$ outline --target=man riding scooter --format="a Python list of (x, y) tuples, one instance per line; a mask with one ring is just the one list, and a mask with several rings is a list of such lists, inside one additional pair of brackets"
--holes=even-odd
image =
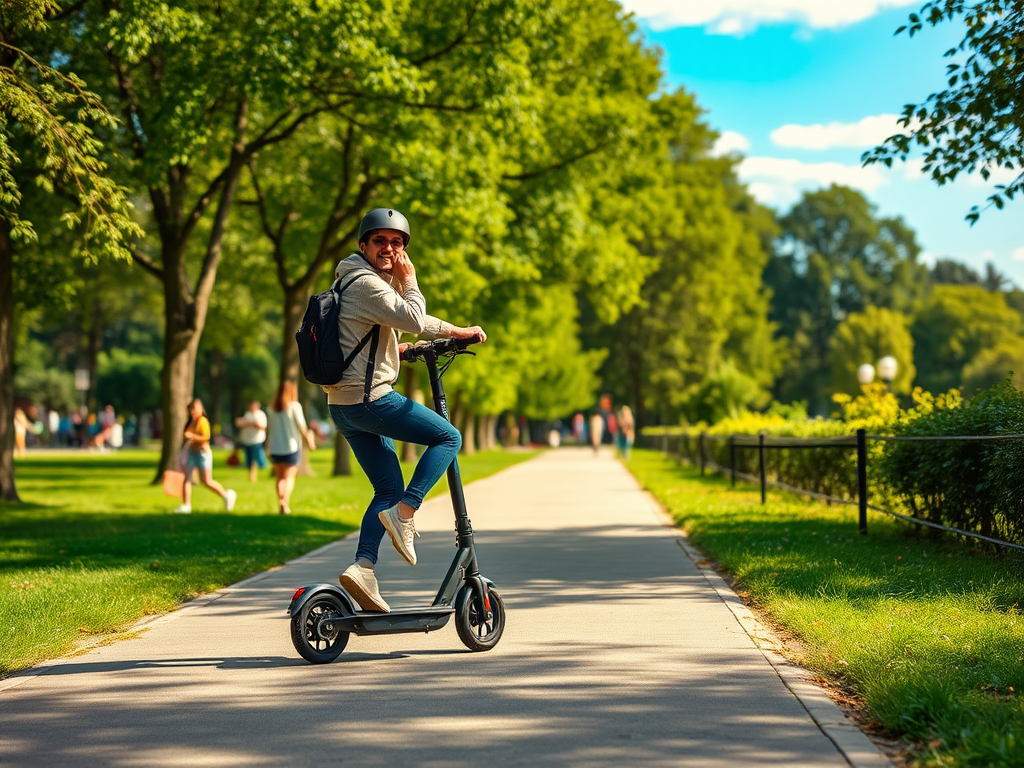
[[(359, 253), (354, 253), (338, 263), (334, 277), (347, 283), (339, 315), (339, 336), (343, 350), (354, 350), (368, 334), (373, 339), (360, 350), (337, 384), (322, 387), (327, 392), (330, 416), (347, 441), (375, 491), (362, 521), (355, 562), (339, 577), (340, 583), (363, 610), (390, 611), (381, 595), (374, 570), (381, 540), (387, 531), (400, 555), (411, 565), (416, 565), (414, 515), (430, 489), (446, 471), (461, 446), (461, 435), (451, 424), (435, 412), (399, 394), (392, 388), (399, 375), (401, 333), (422, 334), (456, 339), (487, 338), (480, 327), (458, 327), (427, 314), (425, 298), (418, 288), (415, 269), (406, 251), (412, 232), (407, 218), (395, 209), (378, 208), (364, 215), (358, 231)], [(393, 440), (427, 446), (406, 488)]]

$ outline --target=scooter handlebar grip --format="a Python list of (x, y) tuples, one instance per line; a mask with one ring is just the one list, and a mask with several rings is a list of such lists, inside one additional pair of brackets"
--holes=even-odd
[(474, 344), (483, 342), (483, 338), (479, 334), (468, 338), (460, 339), (454, 339), (448, 338), (435, 340), (410, 346), (400, 355), (402, 361), (413, 362), (422, 357), (425, 352), (429, 350), (439, 355), (445, 354), (452, 351), (461, 351)]

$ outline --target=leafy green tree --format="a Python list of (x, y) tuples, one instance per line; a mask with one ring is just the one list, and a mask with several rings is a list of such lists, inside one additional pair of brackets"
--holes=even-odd
[(772, 315), (790, 346), (790, 362), (780, 381), (777, 393), (780, 400), (807, 400), (812, 412), (825, 413), (829, 407), (828, 394), (831, 374), (828, 357), (832, 337), (843, 317), (872, 305), (904, 313), (912, 310), (927, 288), (927, 268), (917, 260), (920, 250), (914, 232), (899, 218), (878, 218), (875, 207), (859, 191), (836, 185), (826, 189), (807, 193), (781, 221), (782, 235), (764, 274), (765, 284), (773, 291)]
[[(889, 167), (896, 158), (904, 162), (917, 147), (924, 152), (922, 169), (940, 186), (952, 182), (962, 173), (978, 172), (987, 181), (999, 170), (1011, 174), (1005, 183), (996, 183), (987, 205), (1000, 209), (1024, 188), (1024, 105), (1021, 100), (1024, 77), (1024, 8), (1018, 0), (936, 0), (925, 3), (896, 34), (906, 31), (911, 38), (925, 27), (962, 20), (966, 32), (958, 45), (944, 53), (950, 61), (946, 68), (948, 88), (933, 94), (919, 104), (905, 105), (901, 121), (902, 131), (863, 155), (864, 164), (882, 163)], [(966, 218), (973, 224), (978, 220), (981, 211), (974, 205)]]
[(684, 412), (688, 420), (693, 423), (703, 422), (713, 424), (726, 418), (736, 418), (750, 406), (755, 404), (764, 405), (763, 400), (765, 393), (756, 379), (740, 371), (735, 364), (727, 360), (698, 386), (684, 406)]
[(860, 384), (858, 380), (858, 368), (865, 363), (875, 365), (882, 357), (891, 356), (897, 360), (897, 376), (891, 384), (892, 391), (901, 394), (910, 394), (916, 373), (913, 361), (914, 347), (907, 316), (891, 310), (870, 306), (862, 312), (849, 314), (839, 325), (831, 340), (830, 353), (830, 365), (832, 376), (832, 391), (856, 395), (860, 393)]
[[(499, 141), (515, 124), (514, 95), (529, 87), (524, 69), (526, 24), (538, 14), (531, 6), (518, 11), (503, 1), (446, 0), (442, 9), (414, 4), (393, 7), (387, 36), (375, 45), (388, 51), (396, 72), (389, 81), (368, 78), (356, 89), (349, 73), (318, 84), (328, 96), (345, 95), (345, 102), (300, 130), (292, 143), (263, 151), (249, 166), (253, 209), (273, 258), (275, 273), (284, 297), (281, 377), (293, 381), (298, 378), (298, 360), (293, 335), (322, 271), (355, 250), (358, 223), (368, 208), (397, 207), (428, 227), (415, 231), (412, 251), (420, 268), (431, 266), (417, 258), (431, 249), (428, 230), (458, 233), (444, 245), (453, 249), (476, 233), (487, 235), (487, 218), (501, 219), (501, 199), (495, 187), (500, 175)], [(437, 23), (440, 18), (459, 20), (457, 25)], [(447, 220), (457, 226), (437, 226)]]
[[(531, 419), (545, 420), (594, 404), (597, 383), (593, 370), (607, 354), (605, 338), (584, 346), (571, 340), (578, 331), (573, 295), (583, 296), (595, 323), (613, 323), (639, 301), (640, 289), (654, 262), (637, 249), (636, 234), (653, 201), (659, 164), (666, 153), (662, 119), (653, 108), (660, 79), (656, 55), (644, 47), (631, 20), (621, 18), (616, 5), (598, 0), (560, 2), (552, 2), (525, 40), (530, 89), (520, 95), (520, 111), (507, 123), (512, 129), (501, 134), (498, 156), (505, 162), (495, 170), (481, 166), (497, 184), (493, 193), (468, 187), (471, 207), (431, 234), (423, 283), (442, 315), (458, 322), (482, 322), (495, 346), (508, 349), (493, 365), (474, 365), (475, 376), (456, 391), (490, 436), (500, 408), (510, 407)], [(478, 210), (476, 223), (466, 214)], [(486, 205), (492, 197), (501, 207)]]
[(57, 369), (33, 365), (29, 366), (22, 365), (14, 375), (14, 388), (16, 396), (30, 397), (33, 401), (47, 409), (66, 413), (78, 406), (79, 398), (74, 386), (74, 379), (71, 373)]
[(160, 356), (152, 354), (135, 354), (116, 348), (107, 353), (102, 351), (98, 357), (97, 376), (97, 399), (99, 403), (113, 405), (117, 413), (141, 415), (144, 411), (153, 411), (160, 406), (160, 373), (162, 361)]
[(105, 97), (123, 115), (123, 129), (118, 136), (125, 160), (118, 169), (148, 201), (150, 238), (133, 247), (132, 257), (160, 281), (164, 294), (165, 333), (162, 390), (165, 429), (160, 469), (168, 467), (176, 452), (185, 417), (184, 404), (193, 392), (196, 358), (222, 253), (224, 236), (241, 178), (251, 160), (263, 149), (290, 139), (306, 121), (345, 104), (349, 94), (331, 92), (330, 84), (343, 81), (355, 92), (369, 83), (390, 84), (408, 79), (392, 56), (380, 55), (401, 32), (393, 26), (394, 16), (367, 2), (308, 2), (304, 0), (273, 0), (256, 4), (239, 0), (183, 0), (172, 5), (123, 0), (111, 2), (84, 2), (73, 5), (58, 41), (62, 53), (89, 68)]
[[(76, 231), (72, 251), (78, 258), (127, 257), (126, 241), (139, 231), (131, 218), (131, 207), (123, 190), (110, 179), (101, 156), (104, 149), (96, 131), (113, 128), (113, 120), (98, 99), (75, 74), (61, 72), (47, 63), (48, 58), (29, 53), (29, 44), (45, 25), (45, 17), (58, 11), (58, 5), (47, 0), (25, 0), (0, 4), (0, 500), (17, 500), (13, 461), (13, 381), (14, 276), (17, 253), (31, 248), (41, 224), (51, 227), (59, 221)], [(31, 209), (31, 219), (23, 213), (26, 190), (35, 187), (45, 202)]]
[(1007, 305), (1002, 294), (988, 292), (977, 286), (938, 285), (916, 315), (911, 326), (918, 372), (917, 384), (932, 392), (943, 392), (964, 383), (965, 366), (973, 362), (984, 351), (993, 350), (1018, 336), (1021, 329), (1021, 316)]
[(647, 163), (637, 167), (652, 175), (637, 195), (645, 207), (635, 212), (631, 233), (637, 252), (627, 269), (634, 273), (655, 266), (643, 286), (640, 303), (611, 327), (598, 327), (591, 337), (593, 344), (603, 336), (611, 338), (611, 353), (602, 370), (606, 383), (619, 401), (631, 402), (640, 424), (653, 420), (675, 421), (708, 379), (733, 368), (759, 386), (758, 400), (772, 384), (780, 362), (779, 345), (772, 340), (773, 329), (768, 320), (768, 296), (762, 291), (761, 276), (767, 257), (764, 247), (776, 230), (769, 214), (751, 199), (735, 177), (736, 158), (712, 158), (711, 149), (717, 135), (706, 125), (692, 96), (682, 91), (662, 97), (652, 104), (659, 123), (647, 133), (659, 142)]
[(966, 265), (952, 259), (938, 259), (934, 265), (929, 271), (929, 279), (932, 284), (975, 285), (981, 284), (981, 277), (977, 271)]
[(1012, 336), (999, 341), (995, 346), (981, 351), (963, 369), (963, 387), (966, 394), (972, 395), (977, 391), (987, 389), (1004, 380), (1012, 374), (1011, 382), (1020, 389), (1024, 383), (1024, 339), (1019, 336)]

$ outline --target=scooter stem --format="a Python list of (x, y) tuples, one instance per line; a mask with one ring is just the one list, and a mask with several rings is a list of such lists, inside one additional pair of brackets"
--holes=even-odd
[[(472, 527), (469, 518), (458, 463), (456, 456), (447, 470), (449, 488), (456, 520), (457, 547), (469, 550), (472, 556), (467, 566), (467, 576), (474, 577), (479, 574), (475, 551)], [(451, 423), (441, 375), (437, 365), (437, 356), (429, 353), (423, 356), (428, 370), (435, 411)]]

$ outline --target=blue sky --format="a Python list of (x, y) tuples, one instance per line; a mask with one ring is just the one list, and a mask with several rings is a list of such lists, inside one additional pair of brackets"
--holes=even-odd
[(722, 148), (743, 154), (740, 174), (758, 200), (784, 211), (805, 191), (837, 182), (861, 189), (885, 216), (900, 215), (917, 233), (926, 261), (949, 256), (981, 270), (988, 260), (1024, 288), (1024, 199), (1001, 211), (988, 209), (973, 228), (963, 219), (973, 204), (984, 204), (990, 186), (977, 178), (962, 178), (942, 188), (920, 174), (915, 164), (861, 168), (860, 154), (894, 131), (891, 116), (899, 114), (906, 103), (923, 101), (927, 95), (945, 86), (943, 52), (958, 43), (962, 30), (956, 23), (928, 29), (913, 38), (893, 33), (920, 4), (918, 0), (622, 0), (626, 9), (635, 12), (647, 42), (662, 49), (667, 88), (685, 87), (708, 112), (709, 123), (723, 133)]

